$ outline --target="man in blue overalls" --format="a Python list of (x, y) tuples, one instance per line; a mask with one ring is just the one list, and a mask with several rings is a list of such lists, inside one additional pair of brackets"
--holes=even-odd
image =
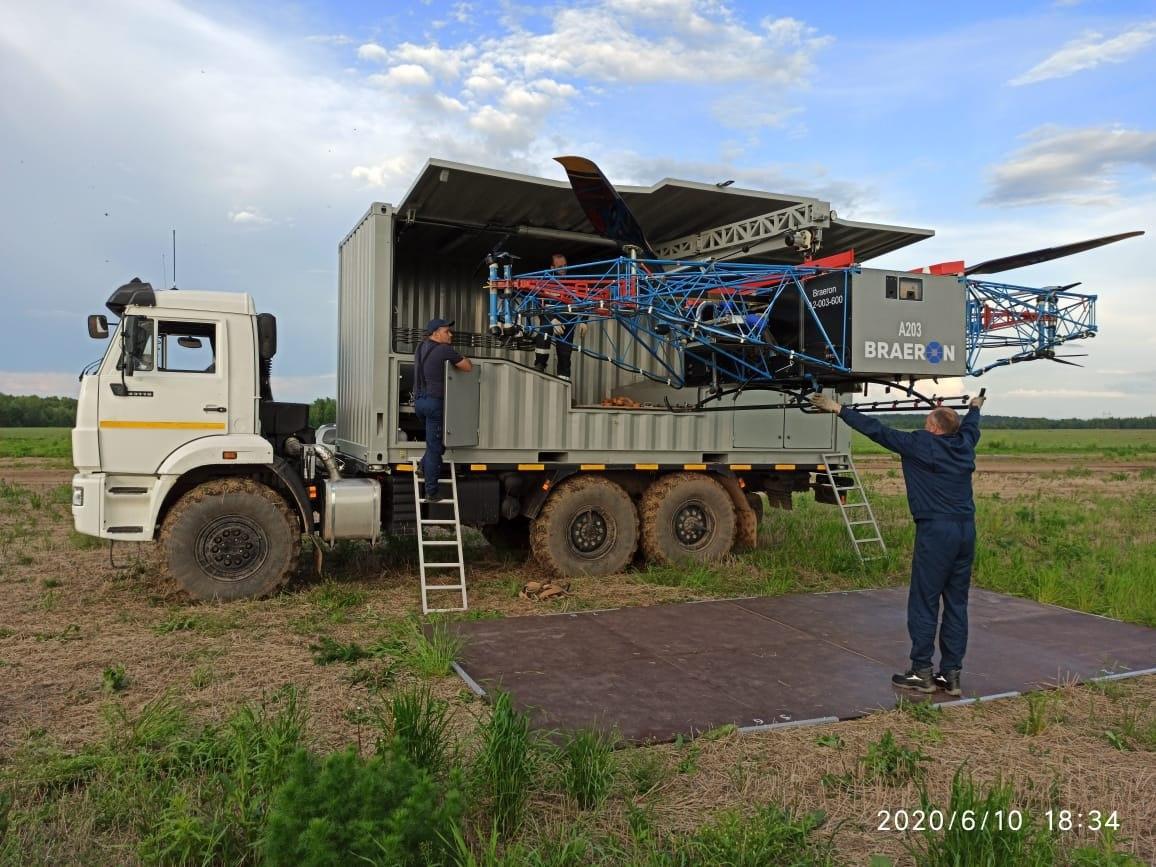
[(449, 363), (463, 372), (472, 371), (472, 363), (451, 347), (453, 321), (435, 318), (427, 324), (426, 338), (418, 347), (414, 356), (414, 389), (416, 414), (424, 421), (426, 450), (421, 464), (425, 490), (425, 499), (431, 503), (441, 499), (439, 484), (444, 444), (445, 363)]
[[(923, 431), (900, 432), (822, 395), (812, 395), (810, 399), (815, 408), (838, 414), (845, 423), (877, 443), (901, 456), (909, 507), (917, 526), (908, 601), (907, 624), (912, 644), (910, 669), (891, 678), (894, 686), (929, 693), (940, 687), (953, 696), (961, 695), (960, 676), (968, 635), (967, 603), (976, 538), (971, 475), (975, 469), (975, 447), (980, 437), (979, 422), (984, 396), (973, 398), (962, 422), (956, 410), (940, 407), (928, 414)], [(932, 662), (937, 624), (941, 657), (939, 674), (932, 675)], [(942, 623), (939, 615), (942, 600)]]

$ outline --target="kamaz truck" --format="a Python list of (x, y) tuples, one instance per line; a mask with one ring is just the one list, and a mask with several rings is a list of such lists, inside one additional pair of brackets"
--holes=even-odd
[[(830, 503), (836, 496), (821, 477), (827, 455), (849, 452), (846, 429), (831, 415), (806, 413), (776, 390), (738, 393), (708, 408), (701, 399), (716, 384), (704, 375), (678, 388), (649, 373), (680, 363), (676, 346), (658, 367), (654, 352), (639, 351), (630, 364), (608, 363), (610, 340), (620, 360), (630, 335), (604, 329), (575, 355), (569, 380), (533, 366), (533, 341), (494, 332), (484, 261), (497, 257), (526, 270), (545, 267), (556, 252), (574, 264), (618, 255), (613, 242), (594, 231), (566, 183), (431, 159), (399, 205), (374, 203), (339, 246), (337, 421), (335, 445), (316, 444), (306, 405), (274, 400), (272, 371), (276, 357), (301, 350), (278, 345), (276, 319), (248, 294), (156, 289), (137, 280), (119, 287), (106, 302), (112, 316), (89, 316), (90, 336), (109, 339), (103, 357), (82, 376), (73, 445), (73, 513), (77, 531), (111, 541), (160, 542), (170, 575), (195, 599), (235, 599), (273, 594), (294, 574), (304, 536), (321, 551), (346, 538), (376, 543), (383, 535), (413, 533), (419, 512), (412, 475), (424, 451), (423, 426), (414, 412), (413, 357), (426, 322), (436, 317), (455, 321), (455, 347), (474, 362), (472, 372), (446, 369), (445, 460), (454, 467), (460, 524), (477, 527), (493, 542), (526, 549), (547, 571), (563, 575), (617, 573), (638, 559), (660, 563), (716, 561), (735, 548), (755, 545), (763, 503), (789, 509), (793, 493), (811, 490)], [(622, 195), (656, 241), (687, 260), (714, 255), (761, 263), (801, 261), (789, 241), (792, 232), (822, 233), (827, 249), (855, 249), (862, 260), (930, 236), (931, 231), (845, 221), (819, 200), (668, 179), (648, 188), (622, 188)], [(864, 272), (846, 294), (869, 300), (892, 352), (894, 322), (944, 319), (962, 335), (963, 315), (958, 280), (929, 276), (917, 305), (884, 287), (889, 272)], [(923, 372), (927, 364), (901, 349), (881, 367), (897, 374)], [(945, 362), (936, 373), (960, 375)]]

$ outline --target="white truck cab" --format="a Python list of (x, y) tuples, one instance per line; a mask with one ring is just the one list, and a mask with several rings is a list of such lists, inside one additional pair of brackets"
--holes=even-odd
[[(310, 442), (307, 405), (272, 402), (268, 384), (268, 364), (276, 350), (275, 319), (257, 312), (248, 294), (189, 291), (157, 291), (138, 280), (117, 289), (107, 306), (119, 319), (102, 361), (82, 377), (74, 438), (73, 516), (77, 531), (111, 540), (149, 541), (162, 537), (171, 569), (188, 591), (202, 598), (231, 598), (268, 592), (288, 577), (301, 531), (313, 532), (315, 516), (300, 469), (275, 453), (293, 437)], [(108, 337), (108, 321), (101, 315), (88, 317), (91, 337)], [(199, 503), (201, 512), (220, 511), (220, 515), (187, 516)]]

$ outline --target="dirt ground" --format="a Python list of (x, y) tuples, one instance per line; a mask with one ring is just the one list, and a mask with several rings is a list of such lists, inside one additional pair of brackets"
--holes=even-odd
[[(123, 664), (128, 687), (116, 696), (130, 711), (168, 690), (178, 691), (204, 718), (218, 718), (286, 683), (304, 689), (313, 739), (320, 747), (335, 747), (362, 741), (358, 711), (372, 699), (365, 687), (351, 682), (349, 665), (315, 665), (309, 647), (322, 635), (369, 645), (419, 609), (414, 564), (353, 557), (328, 585), (311, 578), (304, 558), (301, 578), (285, 594), (271, 600), (223, 605), (192, 604), (162, 575), (150, 546), (117, 545), (111, 562), (107, 547), (89, 547), (74, 535), (64, 490), (72, 470), (24, 459), (0, 461), (0, 480), (35, 493), (41, 505), (0, 511), (0, 660), (5, 686), (0, 692), (0, 765), (34, 733), (41, 733), (75, 749), (103, 733), (102, 709), (111, 699), (101, 686), (104, 668)], [(925, 754), (929, 795), (946, 809), (951, 777), (964, 762), (978, 780), (1013, 782), (1022, 808), (1118, 811), (1121, 828), (1116, 844), (1148, 863), (1156, 863), (1156, 752), (1117, 748), (1104, 735), (1129, 719), (1151, 720), (1156, 701), (1156, 676), (1121, 681), (1109, 691), (1065, 686), (1050, 699), (1047, 731), (1032, 737), (1018, 731), (1027, 715), (1026, 702), (1018, 699), (945, 710), (939, 718), (923, 722), (899, 710), (834, 725), (650, 747), (669, 772), (644, 799), (662, 827), (690, 829), (720, 809), (768, 802), (826, 811), (842, 858), (857, 864), (878, 853), (909, 864), (902, 834), (878, 830), (879, 810), (916, 809), (920, 794), (913, 781), (893, 786), (859, 780), (832, 786), (885, 731)], [(471, 607), (492, 615), (529, 616), (574, 607), (640, 605), (691, 598), (684, 588), (655, 586), (631, 575), (573, 581), (571, 600), (547, 604), (518, 599), (517, 590), (534, 570), (506, 560), (480, 545), (471, 550)], [(1016, 495), (1102, 485), (1107, 474), (1153, 465), (1108, 462), (982, 458), (976, 478), (977, 495)], [(435, 693), (451, 702), (462, 730), (469, 730), (486, 709), (454, 676), (434, 680)], [(901, 492), (898, 464), (883, 456), (859, 462), (879, 491)], [(552, 828), (589, 820), (561, 801), (549, 801), (533, 812), (535, 822)], [(596, 823), (616, 829), (625, 825), (625, 802), (616, 799)], [(1075, 467), (1082, 472), (1058, 484), (1057, 475)]]

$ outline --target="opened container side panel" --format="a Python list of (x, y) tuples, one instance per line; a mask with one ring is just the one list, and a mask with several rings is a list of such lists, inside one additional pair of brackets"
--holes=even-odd
[(484, 363), (481, 378), (481, 409), (479, 423), (479, 447), (494, 449), (525, 449), (533, 452), (566, 450), (569, 406), (569, 388), (565, 382), (513, 364), (498, 362)]
[(373, 445), (374, 383), (375, 294), (389, 287), (378, 287), (378, 261), (385, 251), (378, 251), (376, 241), (380, 221), (388, 221), (388, 216), (378, 213), (379, 205), (375, 207), (342, 244), (339, 254), (339, 327), (337, 395), (339, 450), (367, 463), (371, 462), (371, 449)]

